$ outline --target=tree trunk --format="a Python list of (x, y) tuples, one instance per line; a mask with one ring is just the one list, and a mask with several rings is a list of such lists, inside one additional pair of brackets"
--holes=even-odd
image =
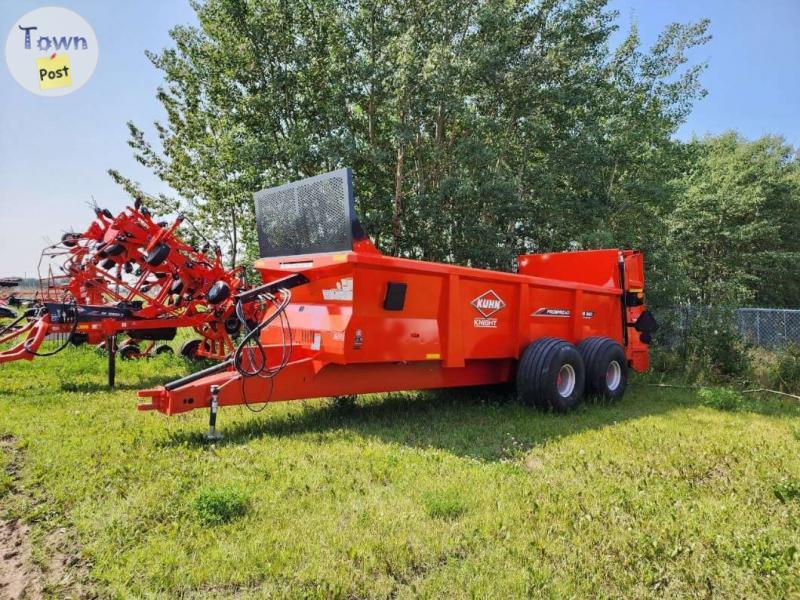
[(236, 268), (237, 258), (237, 248), (238, 242), (236, 213), (235, 206), (232, 206), (230, 211), (231, 215), (231, 231), (232, 235), (231, 238), (231, 264), (232, 268)]
[[(402, 195), (404, 175), (405, 141), (401, 138), (398, 146), (397, 153), (395, 179), (395, 189), (393, 210), (392, 227), (393, 244), (392, 253), (398, 255), (400, 248), (401, 222), (402, 208)], [(401, 124), (405, 124), (405, 113), (401, 111), (400, 120)]]

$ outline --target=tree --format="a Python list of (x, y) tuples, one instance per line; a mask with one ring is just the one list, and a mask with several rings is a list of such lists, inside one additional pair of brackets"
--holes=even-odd
[(672, 260), (686, 273), (687, 285), (677, 300), (705, 305), (741, 306), (753, 302), (762, 306), (797, 306), (800, 302), (800, 170), (795, 150), (779, 136), (766, 136), (750, 143), (732, 131), (717, 137), (708, 137), (693, 143), (695, 157), (685, 175), (677, 181), (676, 207), (669, 219)]
[[(428, 1), (324, 0), (212, 0), (195, 4), (199, 26), (173, 28), (174, 47), (148, 56), (165, 77), (157, 96), (167, 112), (167, 123), (156, 125), (162, 148), (157, 151), (134, 124), (129, 124), (135, 156), (179, 193), (182, 205), (204, 229), (224, 234), (232, 255), (255, 254), (252, 191), (346, 165), (354, 167), (358, 209), (364, 226), (382, 250), (399, 255), (509, 269), (516, 253), (619, 244), (647, 245), (654, 223), (661, 222), (669, 199), (667, 182), (675, 176), (681, 148), (669, 139), (702, 91), (698, 78), (704, 65), (687, 66), (687, 50), (706, 41), (707, 22), (669, 26), (649, 52), (642, 51), (635, 28), (617, 49), (608, 47), (618, 13), (606, 9), (606, 0), (432, 0)], [(113, 170), (114, 178), (135, 193), (135, 184)]]

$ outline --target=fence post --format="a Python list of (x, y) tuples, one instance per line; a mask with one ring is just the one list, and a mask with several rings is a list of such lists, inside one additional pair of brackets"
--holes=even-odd
[(759, 311), (756, 310), (756, 342), (757, 346), (761, 346), (761, 342), (760, 321), (760, 315)]
[(783, 310), (783, 317), (784, 333), (784, 337), (783, 342), (785, 345), (788, 341), (787, 318), (786, 320), (787, 315), (787, 311)]

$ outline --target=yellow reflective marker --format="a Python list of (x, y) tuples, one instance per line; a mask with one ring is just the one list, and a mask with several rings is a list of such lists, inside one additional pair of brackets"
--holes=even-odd
[(71, 66), (68, 55), (64, 53), (58, 54), (53, 53), (50, 57), (44, 57), (36, 59), (38, 80), (41, 89), (52, 89), (72, 86), (71, 70)]
[(429, 360), (439, 360), (442, 356), (438, 353), (429, 353), (427, 354), (426, 355), (426, 359)]

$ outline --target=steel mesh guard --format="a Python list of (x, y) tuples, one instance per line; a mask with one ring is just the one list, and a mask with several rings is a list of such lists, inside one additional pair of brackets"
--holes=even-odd
[(352, 249), (353, 233), (357, 227), (352, 186), (352, 174), (350, 168), (346, 168), (260, 191), (254, 194), (256, 221), (261, 257), (285, 256), (323, 252), (348, 251)]

